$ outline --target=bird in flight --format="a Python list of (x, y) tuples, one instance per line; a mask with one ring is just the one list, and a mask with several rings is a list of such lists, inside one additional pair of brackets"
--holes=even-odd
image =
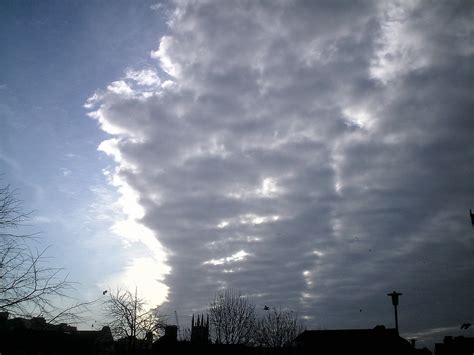
[(270, 309), (266, 304), (263, 309), (263, 310), (268, 311)]
[(102, 295), (105, 295), (107, 292), (107, 290), (104, 290), (102, 293)]
[(468, 329), (471, 325), (471, 323), (465, 323), (461, 325), (460, 329)]

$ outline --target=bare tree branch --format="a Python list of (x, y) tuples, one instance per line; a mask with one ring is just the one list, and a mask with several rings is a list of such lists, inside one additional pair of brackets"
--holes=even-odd
[(217, 293), (213, 302), (211, 302), (209, 310), (211, 326), (214, 340), (216, 343), (227, 344), (249, 344), (253, 343), (254, 334), (256, 329), (256, 315), (255, 308), (246, 297), (242, 296), (240, 292), (231, 289)]
[(81, 305), (85, 307), (88, 302), (75, 304), (67, 310), (60, 310), (56, 305), (55, 301), (59, 298), (68, 298), (67, 292), (72, 290), (72, 284), (64, 273), (63, 269), (50, 266), (46, 254), (48, 248), (40, 249), (32, 248), (29, 244), (33, 235), (21, 233), (20, 228), (30, 217), (31, 212), (26, 213), (22, 212), (22, 203), (18, 196), (18, 192), (8, 185), (0, 188), (0, 310), (19, 316), (41, 316), (51, 321), (57, 321), (64, 318), (73, 319), (72, 309), (78, 310)]
[(256, 343), (261, 346), (270, 347), (282, 347), (289, 346), (292, 340), (304, 330), (302, 323), (299, 321), (297, 313), (292, 311), (272, 308), (265, 311), (265, 315), (259, 319), (256, 334)]
[(104, 304), (104, 308), (105, 314), (108, 320), (108, 324), (114, 337), (119, 338), (128, 338), (129, 342), (129, 351), (135, 351), (136, 343), (136, 339), (145, 339), (150, 332), (155, 335), (160, 334), (165, 325), (165, 317), (159, 313), (158, 307), (147, 309), (145, 300), (138, 296), (136, 289), (134, 294), (127, 290), (118, 289), (114, 292), (109, 292), (109, 299)]

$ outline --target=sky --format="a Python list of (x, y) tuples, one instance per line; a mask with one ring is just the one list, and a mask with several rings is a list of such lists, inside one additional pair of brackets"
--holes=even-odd
[(78, 283), (79, 298), (92, 299), (105, 288), (137, 287), (144, 297), (170, 315), (177, 311), (182, 324), (188, 321), (192, 313), (203, 312), (217, 291), (230, 287), (242, 291), (261, 309), (265, 305), (297, 310), (309, 329), (372, 328), (379, 324), (394, 327), (393, 310), (387, 292), (400, 291), (399, 321), (401, 336), (418, 338), (421, 347), (448, 335), (474, 335), (473, 330), (459, 330), (461, 324), (474, 321), (474, 231), (469, 218), (469, 208), (474, 208), (474, 123), (469, 113), (473, 111), (474, 4), (469, 1), (169, 1), (4, 1), (0, 1), (0, 169), (3, 181), (19, 188), (26, 207), (36, 211), (32, 223), (40, 231), (54, 258)]

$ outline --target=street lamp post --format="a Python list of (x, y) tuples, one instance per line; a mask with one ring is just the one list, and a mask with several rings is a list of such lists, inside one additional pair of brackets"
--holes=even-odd
[(397, 333), (399, 332), (398, 321), (398, 317), (397, 308), (399, 301), (399, 296), (403, 295), (402, 294), (395, 291), (393, 291), (393, 292), (386, 295), (391, 296), (392, 304), (394, 306), (395, 318), (395, 324)]

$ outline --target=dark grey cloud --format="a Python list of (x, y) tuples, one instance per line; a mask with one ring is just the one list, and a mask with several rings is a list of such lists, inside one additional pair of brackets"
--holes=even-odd
[(473, 86), (472, 5), (465, 2), (427, 3), (331, 2), (177, 2), (169, 23), (169, 31), (153, 54), (165, 72), (159, 87), (144, 88), (128, 77), (101, 92), (89, 103), (96, 105), (94, 113), (105, 131), (118, 136), (108, 151), (116, 153), (118, 164), (117, 176), (137, 192), (145, 213), (142, 221), (166, 248), (171, 271), (164, 281), (170, 287), (166, 307), (186, 315), (207, 305), (216, 289), (232, 286), (252, 295), (257, 303), (291, 307), (308, 317), (308, 327), (371, 327), (381, 323), (392, 325), (391, 307), (386, 293), (394, 289), (404, 292), (400, 313), (402, 332), (427, 338), (438, 328), (453, 328), (472, 315), (474, 297), (472, 239), (467, 210), (474, 205), (472, 172), (474, 123), (468, 114), (473, 111)]

